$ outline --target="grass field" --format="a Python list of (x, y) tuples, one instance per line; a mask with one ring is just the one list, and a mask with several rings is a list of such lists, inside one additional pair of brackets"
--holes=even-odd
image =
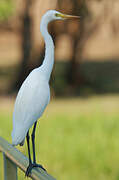
[[(55, 177), (59, 180), (99, 180), (119, 180), (119, 96), (102, 96), (86, 98), (65, 99), (59, 100), (51, 101), (40, 122), (37, 128), (36, 136), (37, 142), (37, 157), (38, 161), (44, 166), (51, 175)], [(6, 99), (2, 98), (0, 104), (0, 135), (10, 142), (11, 142), (12, 119), (13, 99)], [(0, 153), (0, 179), (3, 180), (2, 156)], [(27, 155), (27, 150), (26, 146), (19, 148), (21, 152)], [(23, 173), (19, 170), (19, 180), (25, 179)]]

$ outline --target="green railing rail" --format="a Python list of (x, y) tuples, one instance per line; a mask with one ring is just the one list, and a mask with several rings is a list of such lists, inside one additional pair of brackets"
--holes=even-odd
[[(25, 156), (19, 151), (5, 140), (1, 137), (0, 138), (0, 150), (3, 154), (4, 160), (4, 180), (16, 180), (18, 179), (17, 174), (17, 167), (21, 169), (24, 173), (26, 171), (28, 164), (28, 158)], [(57, 180), (51, 176), (41, 169), (37, 168), (34, 168), (32, 171), (31, 175), (31, 179), (36, 180)]]

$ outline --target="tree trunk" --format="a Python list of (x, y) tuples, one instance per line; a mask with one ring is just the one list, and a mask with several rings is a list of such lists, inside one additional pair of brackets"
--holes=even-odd
[(29, 12), (30, 10), (31, 4), (32, 6), (32, 1), (30, 0), (26, 0), (24, 13), (22, 17), (22, 29), (21, 33), (22, 39), (22, 59), (18, 74), (18, 75), (13, 87), (13, 90), (18, 90), (26, 77), (29, 73), (28, 63), (30, 59), (32, 46), (31, 31), (32, 19)]
[[(78, 15), (79, 15), (79, 12), (81, 17), (79, 24), (80, 22), (79, 27), (79, 34), (78, 32), (74, 35), (73, 40), (74, 38), (73, 47), (73, 56), (71, 60), (70, 61), (70, 67), (68, 73), (68, 81), (70, 85), (75, 86), (79, 86), (79, 84), (83, 81), (83, 77), (81, 75), (79, 69), (78, 71), (80, 64), (81, 63), (77, 61), (77, 49), (79, 52), (79, 58), (78, 56), (79, 61), (81, 61), (82, 51), (84, 46), (83, 45), (82, 41), (84, 33), (84, 17), (85, 19), (84, 14), (85, 16), (88, 12), (87, 6), (86, 5), (86, 1), (84, 0), (80, 2), (80, 8), (79, 6), (78, 0), (74, 0), (73, 3), (73, 14)], [(80, 9), (80, 12), (79, 10)]]

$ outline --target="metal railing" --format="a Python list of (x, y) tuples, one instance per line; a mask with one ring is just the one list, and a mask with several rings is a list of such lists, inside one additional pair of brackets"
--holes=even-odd
[[(25, 172), (27, 168), (29, 161), (28, 163), (28, 158), (25, 156), (19, 151), (5, 140), (1, 137), (0, 138), (0, 150), (3, 154), (4, 160), (4, 180), (16, 180), (18, 179), (17, 174), (17, 167), (18, 167), (24, 172)], [(32, 171), (31, 176), (30, 174), (31, 179), (36, 180), (57, 180), (51, 176), (46, 172), (39, 168), (34, 168)]]

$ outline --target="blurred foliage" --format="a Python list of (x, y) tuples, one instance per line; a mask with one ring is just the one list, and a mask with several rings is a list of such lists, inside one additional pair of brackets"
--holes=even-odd
[(14, 5), (12, 0), (0, 0), (0, 21), (3, 21), (8, 19), (10, 15), (11, 17), (12, 14), (14, 9)]
[(70, 68), (70, 63), (64, 62), (59, 62), (55, 63), (55, 67), (52, 77), (53, 84), (52, 82), (51, 85), (54, 91), (56, 96), (69, 96), (71, 97), (72, 95), (89, 96), (93, 94), (102, 94), (109, 93), (107, 94), (114, 93), (119, 93), (119, 64), (118, 59), (114, 61), (109, 60), (111, 61), (107, 62), (97, 62), (91, 61), (89, 62), (85, 61), (80, 63), (80, 64), (81, 65), (77, 64), (77, 68), (80, 72), (82, 77), (84, 77), (82, 84), (78, 87), (76, 88), (72, 86), (70, 86), (67, 82), (67, 73), (66, 73)]
[[(118, 58), (117, 60), (108, 62), (96, 62), (92, 61), (88, 62), (83, 62), (79, 65), (78, 63), (77, 65), (78, 69), (83, 77), (84, 77), (84, 80), (80, 86), (76, 88), (68, 84), (67, 79), (67, 71), (69, 71), (70, 67), (70, 63), (64, 62), (59, 61), (55, 63), (55, 66), (52, 74), (51, 81), (51, 85), (52, 93), (59, 97), (64, 96), (62, 97), (70, 96), (70, 97), (75, 95), (86, 96), (90, 96), (93, 94), (102, 94), (109, 93), (107, 94), (114, 93), (119, 93), (119, 65)], [(11, 88), (11, 82), (15, 81), (16, 77), (16, 74), (19, 69), (19, 66), (10, 66), (12, 67), (8, 67), (4, 68), (0, 67), (0, 94), (7, 94), (9, 89), (10, 86)]]
[[(57, 21), (53, 22), (49, 28), (49, 33), (50, 31), (56, 46), (56, 51), (62, 49), (62, 41), (66, 41), (68, 39), (71, 45), (70, 49), (67, 45), (66, 50), (67, 52), (71, 51), (71, 55), (66, 59), (62, 57), (56, 57), (56, 67), (54, 68), (53, 79), (51, 84), (53, 92), (56, 96), (77, 95), (97, 93), (118, 93), (119, 89), (118, 58), (113, 52), (112, 57), (106, 56), (103, 58), (108, 57), (108, 59), (102, 59), (107, 61), (106, 63), (101, 62), (101, 57), (99, 53), (102, 53), (99, 47), (101, 47), (100, 43), (101, 41), (107, 44), (107, 40), (105, 39), (113, 39), (108, 44), (112, 44), (112, 49), (114, 48), (113, 43), (117, 43), (113, 37), (118, 39), (118, 19), (118, 15), (114, 16), (114, 12), (110, 13), (111, 6), (115, 4), (111, 1), (103, 0), (96, 0), (92, 1), (84, 0), (57, 0), (58, 4), (56, 9), (67, 14), (80, 15), (81, 17), (80, 21), (63, 21), (62, 24)], [(6, 93), (10, 92), (12, 93), (19, 89), (23, 81), (27, 76), (31, 70), (39, 66), (44, 58), (44, 51), (43, 44), (40, 46), (34, 47), (33, 38), (33, 32), (35, 35), (35, 28), (34, 13), (30, 13), (34, 11), (35, 3), (37, 2), (26, 0), (24, 6), (22, 13), (18, 17), (18, 11), (17, 16), (14, 26), (18, 23), (20, 28), (19, 27), (16, 31), (15, 26), (13, 27), (18, 34), (15, 38), (21, 37), (20, 44), (19, 44), (21, 56), (19, 62), (16, 58), (17, 65), (9, 67), (7, 65), (4, 67), (0, 66), (0, 93)], [(0, 20), (2, 20), (4, 26), (4, 22), (13, 12), (15, 10), (13, 0), (0, 0)], [(85, 51), (85, 47), (88, 50), (90, 42), (94, 48), (94, 53), (99, 51), (97, 61), (96, 58), (87, 62), (88, 58), (84, 56), (85, 52), (91, 53), (89, 51)], [(13, 52), (16, 53), (15, 45), (12, 53), (5, 49), (9, 49), (9, 45), (5, 39), (5, 34), (4, 36), (5, 43), (3, 50), (6, 54), (12, 55)], [(99, 36), (103, 38), (95, 41), (95, 37), (99, 37)], [(16, 35), (13, 31), (9, 32), (9, 36), (13, 33), (12, 35)], [(109, 48), (105, 46), (104, 51), (105, 52)], [(65, 40), (62, 40), (62, 36), (66, 38)], [(105, 38), (105, 33), (107, 34), (107, 38)], [(100, 30), (104, 28), (104, 32)], [(96, 10), (99, 13), (95, 14)], [(40, 18), (35, 16), (35, 19)], [(1, 32), (1, 38), (3, 33)], [(90, 40), (94, 38), (94, 41)], [(4, 59), (0, 60), (4, 62)], [(108, 61), (114, 61), (111, 63)], [(37, 38), (39, 43), (39, 38)], [(8, 61), (10, 62), (8, 56)], [(105, 26), (110, 25), (107, 27)], [(60, 45), (59, 40), (61, 43)]]

